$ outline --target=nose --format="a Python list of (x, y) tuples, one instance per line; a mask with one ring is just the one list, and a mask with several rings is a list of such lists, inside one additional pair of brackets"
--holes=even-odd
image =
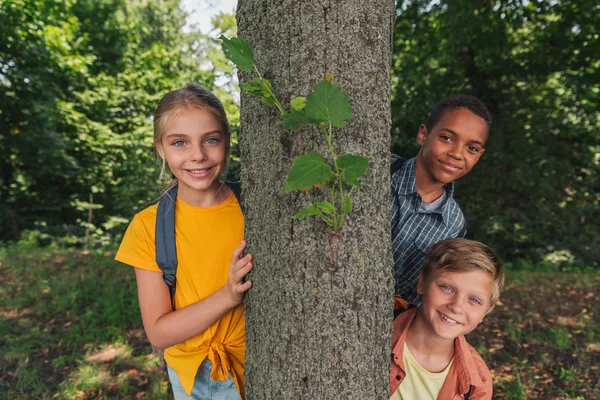
[(459, 160), (461, 160), (463, 156), (462, 155), (462, 150), (463, 146), (459, 143), (455, 142), (453, 146), (452, 145), (448, 151), (448, 155), (453, 158)]
[(201, 145), (197, 145), (199, 146), (194, 146), (192, 152), (191, 157), (191, 161), (195, 161), (197, 162), (204, 161), (206, 158), (206, 154), (204, 150)]
[(464, 313), (463, 308), (463, 301), (457, 296), (455, 296), (448, 302), (447, 307), (453, 314), (457, 315), (461, 315)]

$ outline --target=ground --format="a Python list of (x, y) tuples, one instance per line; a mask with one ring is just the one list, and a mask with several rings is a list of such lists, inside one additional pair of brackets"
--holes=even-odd
[[(0, 255), (0, 398), (17, 399), (171, 399), (166, 373), (158, 355), (152, 350), (145, 337), (140, 320), (133, 273), (130, 268), (112, 260), (112, 253), (100, 254), (32, 249), (2, 249)], [(600, 290), (600, 273), (589, 273), (511, 272), (499, 305), (467, 339), (486, 360), (494, 376), (494, 399), (596, 399), (600, 397)]]

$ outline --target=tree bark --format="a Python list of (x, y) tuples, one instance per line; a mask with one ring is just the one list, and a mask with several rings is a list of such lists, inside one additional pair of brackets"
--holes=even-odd
[[(360, 179), (365, 190), (353, 193), (354, 210), (346, 217), (341, 234), (333, 240), (335, 260), (331, 258), (329, 228), (315, 216), (293, 221), (290, 217), (309, 203), (307, 192), (284, 194), (280, 191), (295, 157), (309, 151), (318, 150), (331, 162), (323, 134), (314, 128), (306, 128), (297, 133), (282, 130), (279, 113), (257, 99), (242, 94), (240, 140), (243, 193), (249, 250), (254, 256), (253, 286), (246, 298), (247, 337), (246, 384), (247, 399), (383, 399), (389, 397), (389, 372), (393, 299), (393, 273), (389, 221), (390, 70), (395, 9), (393, 0), (238, 0), (238, 31), (251, 45), (261, 73), (273, 83), (273, 90), (285, 107), (293, 97), (307, 95), (312, 87), (328, 73), (334, 73), (334, 81), (350, 94), (353, 116), (346, 128), (334, 130), (334, 145), (338, 156), (349, 153), (373, 158), (367, 174)], [(322, 193), (316, 190), (311, 193), (315, 200), (324, 199)], [(247, 81), (255, 75), (242, 73), (239, 81)]]

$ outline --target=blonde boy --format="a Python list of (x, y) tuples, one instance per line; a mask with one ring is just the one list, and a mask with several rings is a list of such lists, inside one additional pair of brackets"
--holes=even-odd
[(504, 275), (500, 261), (493, 250), (481, 243), (467, 239), (458, 238), (440, 241), (430, 249), (418, 282), (418, 293), (422, 295), (422, 304), (417, 308), (411, 308), (399, 315), (394, 321), (392, 363), (390, 375), (390, 400), (479, 399), (492, 399), (492, 376), (484, 361), (466, 341), (464, 335), (474, 330), (487, 314), (494, 308), (504, 284)]

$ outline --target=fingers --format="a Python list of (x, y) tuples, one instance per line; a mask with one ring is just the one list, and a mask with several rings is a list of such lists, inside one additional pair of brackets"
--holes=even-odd
[(246, 247), (247, 242), (243, 239), (233, 252), (229, 274), (229, 282), (228, 284), (230, 292), (236, 297), (240, 296), (236, 300), (237, 302), (241, 301), (242, 294), (252, 287), (252, 282), (248, 281), (244, 282), (244, 277), (251, 271), (253, 266), (252, 261), (253, 257), (251, 253), (243, 256), (243, 252)]
[(232, 270), (230, 271), (233, 282), (238, 282), (242, 281), (245, 276), (249, 273), (253, 266), (251, 259), (251, 255), (247, 255), (242, 259), (235, 263)]
[(234, 249), (232, 257), (232, 261), (235, 260), (237, 260), (241, 258), (244, 250), (247, 244), (246, 240), (242, 240), (238, 246)]
[(252, 287), (252, 283), (251, 281), (247, 281), (237, 287), (236, 289), (240, 294), (245, 292)]

